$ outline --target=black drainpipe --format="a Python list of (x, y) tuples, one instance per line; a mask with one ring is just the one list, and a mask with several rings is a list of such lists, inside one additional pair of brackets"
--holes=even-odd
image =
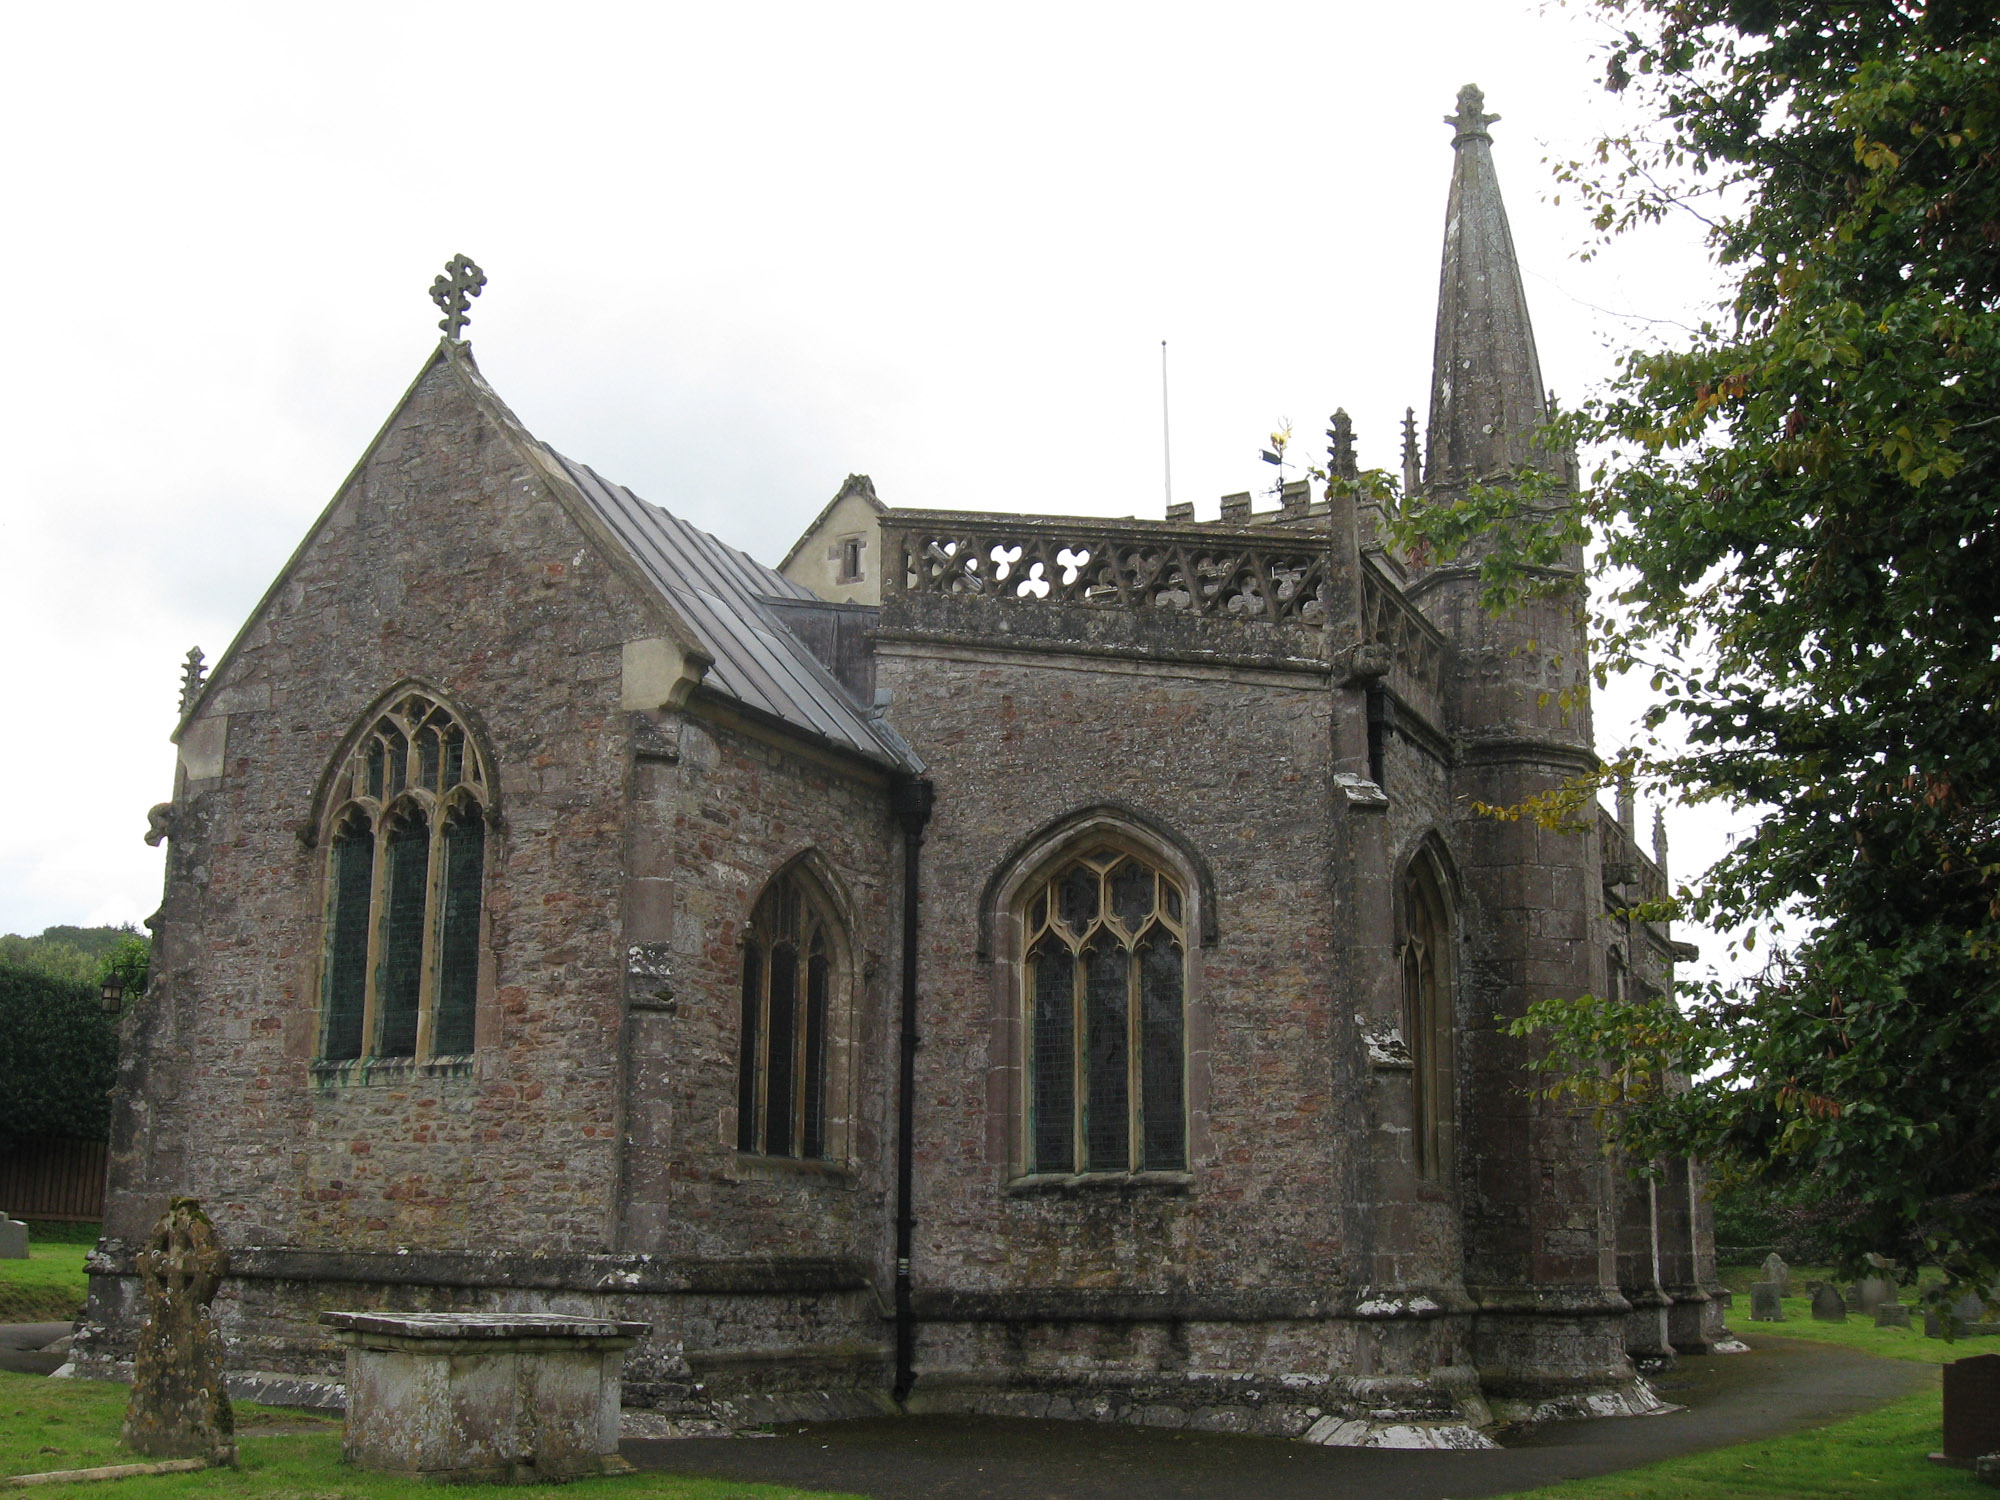
[(911, 1262), (914, 1227), (913, 1179), (915, 1058), (919, 1042), (917, 1026), (917, 963), (919, 940), (919, 855), (924, 831), (934, 803), (934, 784), (912, 777), (893, 784), (892, 806), (903, 832), (903, 932), (897, 1156), (896, 1260), (894, 1294), (896, 1333), (896, 1368), (893, 1395), (899, 1405), (906, 1401), (914, 1380), (915, 1319), (912, 1302)]

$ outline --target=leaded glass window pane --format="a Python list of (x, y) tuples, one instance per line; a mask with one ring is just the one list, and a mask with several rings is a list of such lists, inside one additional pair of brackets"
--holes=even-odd
[(1089, 1171), (1123, 1171), (1131, 1169), (1129, 1146), (1129, 1053), (1128, 954), (1123, 948), (1106, 944), (1085, 953), (1087, 1036), (1087, 1100), (1085, 1124)]
[(485, 830), (484, 821), (476, 805), (460, 804), (446, 823), (444, 833), (443, 907), (440, 933), (436, 1009), (431, 1052), (441, 1055), (461, 1055), (473, 1052)]
[(1138, 951), (1139, 989), (1141, 998), (1143, 1169), (1153, 1171), (1186, 1170), (1184, 1087), (1184, 961), (1181, 949), (1157, 931)]
[(1067, 947), (1050, 938), (1031, 957), (1033, 980), (1032, 1060), (1034, 1171), (1067, 1173), (1075, 1170), (1075, 1100), (1074, 959)]
[(738, 1129), (738, 1150), (753, 1151), (757, 1148), (758, 1122), (757, 1102), (763, 1029), (761, 1023), (763, 965), (761, 948), (754, 941), (745, 945), (741, 1015), (741, 1054), (744, 1061), (739, 1070)]
[(1114, 872), (1111, 878), (1112, 907), (1120, 921), (1130, 933), (1138, 933), (1153, 910), (1154, 891), (1154, 873), (1150, 868), (1134, 861), (1127, 861)]
[(767, 1018), (769, 1045), (766, 1067), (767, 1076), (764, 1151), (769, 1155), (790, 1156), (795, 1154), (794, 1142), (797, 1022), (795, 1011), (797, 996), (798, 960), (796, 947), (784, 943), (771, 951)]
[(814, 952), (807, 965), (804, 1078), (803, 1156), (818, 1159), (826, 1154), (826, 1037), (830, 967), (824, 952)]
[(1058, 887), (1058, 908), (1063, 922), (1074, 934), (1081, 936), (1088, 931), (1098, 912), (1100, 877), (1098, 871), (1087, 865), (1078, 865), (1063, 878)]
[(421, 813), (410, 809), (391, 826), (386, 851), (386, 895), (381, 967), (378, 979), (379, 1028), (378, 1055), (395, 1057), (415, 1055), (421, 990), (430, 828)]
[(323, 1057), (336, 1061), (358, 1058), (362, 1052), (369, 930), (375, 839), (371, 828), (361, 819), (349, 819), (335, 838), (332, 857), (334, 887), (327, 961)]
[(419, 784), (429, 790), (437, 793), (440, 789), (437, 784), (440, 761), (440, 746), (436, 729), (427, 727), (420, 734), (418, 740), (419, 764)]

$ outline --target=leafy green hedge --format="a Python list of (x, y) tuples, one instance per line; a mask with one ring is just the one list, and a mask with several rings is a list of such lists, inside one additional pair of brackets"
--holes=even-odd
[(0, 962), (0, 1150), (10, 1149), (26, 1138), (51, 1136), (82, 1140), (104, 1140), (109, 1132), (109, 1090), (115, 1079), (117, 1056), (116, 1020), (104, 1013), (95, 987), (10, 963)]

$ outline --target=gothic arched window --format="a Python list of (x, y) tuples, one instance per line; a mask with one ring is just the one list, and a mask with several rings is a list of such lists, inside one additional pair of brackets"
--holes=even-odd
[(398, 696), (362, 735), (331, 785), (320, 1058), (336, 1062), (368, 1057), (429, 1059), (469, 1054), (473, 1047), (490, 778), (467, 729), (449, 709), (419, 690)]
[(1185, 1067), (1187, 949), (1183, 891), (1175, 879), (1151, 862), (1123, 850), (1103, 846), (1059, 864), (1048, 878), (1031, 884), (1020, 898), (1023, 942), (1022, 990), (1027, 1048), (1028, 1171), (1039, 1174), (1183, 1172), (1188, 1164)]
[(833, 918), (797, 871), (789, 871), (772, 880), (754, 909), (743, 947), (737, 1124), (739, 1152), (816, 1161), (835, 1156), (829, 1104), (832, 1093), (832, 1038), (836, 1025), (834, 998), (839, 949)]
[(1437, 1177), (1442, 1173), (1448, 1152), (1452, 1112), (1451, 1073), (1453, 1022), (1450, 979), (1450, 921), (1444, 886), (1434, 858), (1428, 851), (1420, 851), (1405, 874), (1402, 895), (1405, 934), (1400, 953), (1403, 984), (1404, 1034), (1412, 1062), (1412, 1123), (1415, 1165), (1420, 1176)]

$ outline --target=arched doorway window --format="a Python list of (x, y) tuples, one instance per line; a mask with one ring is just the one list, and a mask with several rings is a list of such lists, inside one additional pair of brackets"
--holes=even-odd
[(1404, 934), (1400, 955), (1403, 985), (1404, 1034), (1412, 1062), (1414, 1163), (1420, 1176), (1435, 1178), (1445, 1169), (1452, 1121), (1452, 1031), (1450, 918), (1445, 889), (1434, 855), (1423, 849), (1410, 862), (1401, 890)]
[(1058, 863), (1047, 878), (1033, 882), (1019, 898), (1025, 956), (1021, 973), (1027, 1056), (1027, 1142), (1030, 1172), (1040, 1174), (1179, 1172), (1187, 1170), (1185, 895), (1178, 881), (1153, 862), (1125, 850), (1102, 846)]

